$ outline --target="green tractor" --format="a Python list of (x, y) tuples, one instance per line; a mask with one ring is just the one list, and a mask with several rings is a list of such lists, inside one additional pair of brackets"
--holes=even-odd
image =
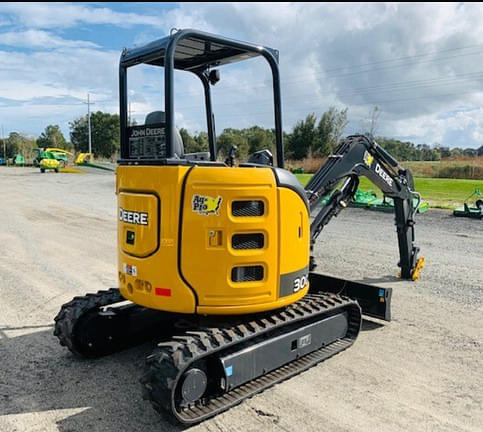
[(73, 154), (63, 149), (55, 148), (38, 148), (34, 150), (35, 154), (34, 161), (34, 166), (39, 167), (41, 166), (41, 161), (45, 159), (55, 159), (58, 163), (58, 168), (64, 168), (68, 163), (68, 156)]
[(59, 167), (60, 169), (61, 165), (58, 159), (50, 152), (44, 152), (43, 157), (39, 162), (40, 172), (44, 174), (46, 170), (54, 170), (57, 174), (59, 171)]

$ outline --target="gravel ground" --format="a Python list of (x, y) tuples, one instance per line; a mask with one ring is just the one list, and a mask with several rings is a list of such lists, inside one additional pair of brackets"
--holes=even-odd
[[(447, 211), (430, 211), (418, 218), (416, 229), (417, 242), (426, 261), (421, 280), (416, 283), (396, 279), (398, 254), (393, 215), (349, 208), (326, 227), (318, 241), (316, 257), (321, 272), (394, 288), (392, 308), (393, 321), (389, 323), (365, 322), (359, 338), (352, 348), (313, 368), (248, 400), (236, 407), (191, 429), (195, 431), (292, 431), (296, 428), (311, 431), (481, 431), (483, 390), (482, 353), (483, 221), (453, 218)], [(2, 253), (0, 264), (0, 432), (25, 431), (144, 431), (183, 430), (169, 425), (142, 399), (138, 378), (151, 343), (96, 361), (77, 359), (59, 345), (52, 333), (53, 319), (62, 304), (74, 296), (116, 286), (116, 219), (115, 180), (112, 174), (92, 171), (86, 174), (41, 174), (35, 169), (2, 168), (0, 172), (0, 241)]]

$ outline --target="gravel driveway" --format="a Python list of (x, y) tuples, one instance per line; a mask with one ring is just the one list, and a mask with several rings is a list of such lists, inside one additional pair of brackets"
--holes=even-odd
[[(417, 242), (426, 261), (421, 280), (415, 283), (396, 279), (397, 241), (393, 215), (349, 208), (327, 226), (319, 238), (316, 254), (320, 272), (394, 288), (391, 323), (365, 321), (361, 334), (352, 348), (216, 417), (190, 429), (194, 431), (428, 431), (480, 431), (483, 423), (482, 299), (483, 279), (483, 221), (453, 218), (448, 211), (431, 210), (418, 218), (416, 229)], [(52, 334), (53, 319), (62, 304), (74, 296), (116, 286), (116, 216), (115, 177), (107, 172), (81, 174), (39, 173), (37, 169), (0, 167), (0, 432), (65, 431), (144, 431), (183, 430), (166, 423), (142, 398), (138, 381), (145, 357), (152, 347), (150, 343), (95, 361), (77, 359), (61, 346)]]

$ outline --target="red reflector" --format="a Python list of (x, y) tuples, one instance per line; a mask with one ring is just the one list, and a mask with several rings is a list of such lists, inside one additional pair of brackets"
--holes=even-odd
[(160, 296), (165, 296), (170, 297), (171, 295), (171, 290), (167, 288), (162, 288), (156, 287), (155, 290), (155, 295)]

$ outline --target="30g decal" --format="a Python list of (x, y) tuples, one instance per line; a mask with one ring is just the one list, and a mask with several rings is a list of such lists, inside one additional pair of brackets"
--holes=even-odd
[(299, 291), (307, 286), (309, 281), (308, 280), (308, 275), (304, 275), (300, 277), (299, 277), (294, 280), (294, 285), (293, 292), (295, 293)]

